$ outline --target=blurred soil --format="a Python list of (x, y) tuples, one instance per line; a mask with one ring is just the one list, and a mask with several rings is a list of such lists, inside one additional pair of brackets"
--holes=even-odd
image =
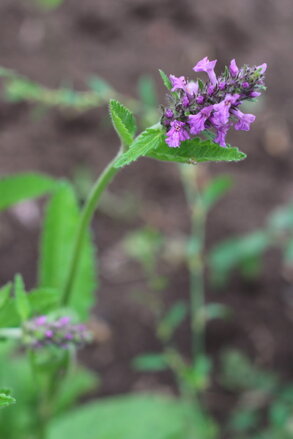
[[(248, 153), (248, 159), (238, 164), (212, 165), (206, 170), (213, 175), (225, 173), (234, 176), (234, 187), (212, 212), (209, 219), (207, 244), (209, 248), (221, 239), (251, 231), (263, 225), (267, 215), (272, 209), (291, 200), (293, 193), (293, 160), (291, 152), (293, 89), (289, 80), (293, 73), (291, 50), (293, 18), (293, 3), (289, 0), (225, 0), (221, 1), (169, 0), (67, 0), (57, 11), (45, 12), (28, 0), (0, 0), (0, 64), (13, 69), (49, 87), (55, 87), (65, 83), (83, 91), (89, 76), (96, 74), (102, 76), (121, 92), (137, 97), (136, 82), (145, 72), (155, 79), (160, 98), (164, 103), (164, 92), (157, 74), (157, 68), (178, 75), (192, 75), (192, 65), (204, 56), (219, 59), (219, 69), (234, 56), (239, 65), (268, 63), (266, 98), (257, 105), (257, 119), (251, 132), (232, 135), (229, 140)], [(145, 375), (132, 371), (130, 362), (137, 354), (161, 349), (155, 336), (153, 316), (145, 304), (133, 296), (147, 290), (143, 272), (123, 254), (118, 243), (129, 231), (146, 224), (157, 228), (172, 239), (189, 231), (189, 221), (182, 188), (176, 166), (143, 160), (121, 172), (111, 187), (111, 191), (121, 199), (129, 194), (139, 202), (133, 216), (127, 220), (102, 212), (95, 218), (94, 231), (99, 247), (102, 274), (96, 315), (108, 323), (112, 332), (111, 341), (84, 353), (86, 363), (102, 375), (101, 396), (148, 388), (170, 391), (172, 380), (168, 374)], [(0, 171), (1, 175), (30, 170), (39, 170), (57, 177), (73, 178), (78, 168), (85, 166), (96, 176), (116, 151), (118, 141), (107, 120), (107, 109), (94, 110), (73, 116), (55, 109), (45, 112), (26, 104), (0, 103)], [(220, 294), (209, 288), (209, 300), (224, 302), (232, 307), (235, 316), (229, 321), (218, 321), (211, 324), (208, 331), (208, 351), (215, 356), (225, 347), (241, 347), (261, 366), (279, 371), (284, 380), (291, 379), (293, 361), (292, 328), (293, 287), (282, 276), (280, 256), (275, 250), (266, 255), (261, 278), (249, 283), (235, 274), (227, 289)], [(30, 203), (0, 215), (0, 284), (10, 280), (15, 271), (23, 273), (28, 286), (32, 288), (36, 279), (37, 242), (42, 214), (39, 204)], [(162, 265), (162, 272), (170, 278), (168, 289), (163, 294), (166, 303), (188, 296), (188, 274), (183, 265), (171, 266)], [(219, 388), (208, 398), (213, 412), (222, 416), (229, 404)], [(187, 326), (178, 331), (178, 343), (188, 357), (189, 333)]]

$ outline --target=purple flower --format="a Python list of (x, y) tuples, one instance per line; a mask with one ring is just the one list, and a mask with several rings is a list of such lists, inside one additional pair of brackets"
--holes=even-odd
[(190, 104), (190, 103), (189, 99), (187, 95), (183, 96), (183, 97), (181, 101), (184, 108), (185, 106), (185, 108), (189, 106)]
[(215, 75), (214, 69), (217, 62), (217, 60), (209, 61), (208, 57), (205, 57), (196, 64), (193, 68), (194, 71), (196, 72), (200, 72), (202, 71), (207, 73), (209, 77), (211, 84), (215, 85), (217, 82), (216, 73)]
[(179, 122), (181, 121), (174, 120), (171, 124), (171, 129), (167, 132), (166, 137), (167, 135), (166, 142), (169, 147), (179, 147), (181, 142), (190, 138), (189, 134), (185, 127), (187, 125), (183, 122)]
[(214, 140), (214, 142), (219, 144), (220, 146), (225, 147), (226, 147), (226, 136), (230, 126), (229, 122), (228, 124), (224, 125), (221, 126), (217, 128), (217, 135)]
[(37, 326), (41, 326), (45, 324), (47, 319), (47, 317), (43, 315), (38, 317), (35, 320), (35, 322)]
[(236, 77), (239, 71), (239, 67), (238, 69), (235, 59), (232, 59), (230, 63), (229, 70), (232, 77)]
[(200, 105), (204, 102), (204, 97), (201, 95), (196, 98), (196, 103)]
[(221, 81), (218, 85), (218, 86), (220, 90), (224, 90), (225, 89), (227, 84), (226, 83), (225, 81)]
[(186, 85), (186, 80), (184, 76), (177, 77), (171, 74), (169, 76), (172, 86), (172, 87), (171, 91), (173, 92), (180, 89), (185, 91)]
[(220, 103), (216, 104), (213, 106), (214, 112), (211, 121), (214, 126), (217, 127), (227, 124), (229, 119), (231, 105), (235, 105), (238, 100), (240, 96), (239, 94), (233, 94), (235, 95), (227, 94), (224, 99)]
[(186, 86), (186, 90), (187, 94), (191, 96), (191, 97), (195, 96), (198, 92), (198, 88), (199, 88), (198, 82), (197, 82), (192, 81), (188, 82)]
[(256, 117), (252, 114), (244, 113), (237, 109), (238, 110), (232, 110), (232, 112), (238, 119), (238, 120), (234, 127), (236, 130), (240, 130), (249, 131), (250, 127), (250, 124), (254, 122), (255, 118)]
[(257, 65), (257, 70), (261, 71), (259, 72), (263, 74), (264, 74), (267, 68), (267, 64), (265, 63), (262, 64), (258, 66)]
[(242, 87), (245, 88), (249, 88), (249, 83), (246, 81), (242, 83)]
[(252, 91), (249, 96), (253, 98), (258, 97), (262, 94), (261, 93), (256, 91)]
[(165, 116), (166, 117), (171, 119), (172, 117), (173, 119), (174, 114), (172, 110), (168, 108), (167, 108), (164, 114)]
[(188, 118), (188, 123), (190, 127), (190, 133), (194, 135), (198, 134), (199, 133), (204, 130), (205, 130), (205, 123), (211, 114), (213, 110), (213, 106), (210, 106), (203, 108), (200, 112), (195, 115), (189, 115)]
[(207, 92), (209, 96), (212, 96), (215, 90), (215, 86), (210, 84), (209, 84), (207, 88)]

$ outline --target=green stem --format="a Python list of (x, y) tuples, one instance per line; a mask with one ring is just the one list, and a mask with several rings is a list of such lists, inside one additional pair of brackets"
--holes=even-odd
[(93, 187), (83, 208), (74, 246), (73, 253), (65, 284), (62, 305), (65, 306), (70, 302), (70, 298), (75, 279), (76, 272), (77, 272), (81, 255), (81, 251), (88, 228), (101, 197), (105, 189), (112, 180), (119, 170), (113, 166), (119, 156), (124, 152), (122, 146), (117, 155), (108, 165), (97, 180)]
[(202, 320), (202, 314), (205, 302), (204, 291), (204, 266), (203, 259), (205, 239), (205, 230), (206, 212), (202, 200), (201, 194), (198, 185), (198, 167), (180, 166), (182, 179), (187, 201), (191, 212), (191, 234), (189, 239), (187, 261), (189, 270), (190, 282), (191, 323), (192, 341), (192, 351), (194, 361), (204, 353), (205, 341), (205, 326)]

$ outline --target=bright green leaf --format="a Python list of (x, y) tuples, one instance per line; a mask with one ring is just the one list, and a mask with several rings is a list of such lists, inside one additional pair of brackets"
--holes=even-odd
[(60, 293), (58, 290), (50, 288), (38, 288), (29, 292), (28, 297), (32, 313), (33, 314), (44, 314), (54, 310), (59, 303), (60, 299)]
[(213, 142), (206, 140), (201, 140), (199, 137), (194, 139), (185, 141), (181, 143), (180, 147), (176, 148), (171, 148), (162, 140), (155, 150), (149, 149), (146, 153), (149, 157), (164, 161), (168, 161), (180, 163), (194, 164), (202, 162), (235, 161), (239, 161), (244, 159), (246, 155), (234, 147), (228, 147), (224, 148)]
[[(59, 186), (49, 203), (46, 209), (43, 232), (41, 239), (41, 249), (39, 271), (39, 286), (41, 287), (57, 289), (59, 291), (63, 291), (65, 283), (65, 279), (72, 256), (73, 245), (75, 240), (80, 219), (80, 215), (75, 194), (69, 183), (63, 182)], [(71, 305), (83, 320), (87, 317), (87, 313), (94, 303), (94, 292), (96, 288), (96, 266), (94, 249), (89, 235), (87, 235), (83, 247), (79, 266), (75, 276), (75, 280), (72, 293), (70, 307)]]
[(10, 282), (1, 288), (0, 289), (0, 309), (4, 307), (7, 303), (9, 299), (11, 291), (12, 285), (12, 283)]
[(31, 310), (29, 301), (27, 293), (26, 294), (24, 283), (22, 277), (18, 273), (15, 277), (14, 287), (15, 297), (15, 305), (22, 322), (28, 319), (30, 315)]
[(0, 407), (6, 407), (12, 404), (15, 404), (16, 400), (15, 399), (11, 394), (11, 391), (7, 389), (1, 388), (0, 389)]
[(111, 119), (114, 127), (123, 144), (129, 146), (132, 144), (133, 140), (136, 130), (136, 123), (133, 114), (126, 107), (116, 100), (111, 99), (109, 107)]
[(141, 156), (145, 156), (146, 155), (157, 148), (162, 142), (163, 137), (163, 133), (161, 129), (148, 128), (139, 135), (134, 141), (131, 146), (123, 155), (119, 157), (115, 164), (115, 167), (122, 167), (129, 164), (137, 159)]
[(26, 173), (4, 177), (0, 179), (0, 211), (27, 199), (39, 197), (44, 195), (52, 191), (56, 186), (56, 181), (44, 175), (35, 173)]

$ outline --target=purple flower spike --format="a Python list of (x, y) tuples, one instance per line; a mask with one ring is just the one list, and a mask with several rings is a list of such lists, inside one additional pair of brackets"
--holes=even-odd
[(229, 69), (230, 73), (233, 78), (236, 77), (239, 71), (239, 67), (238, 69), (235, 59), (232, 59), (230, 63)]
[(171, 91), (173, 92), (177, 90), (184, 90), (185, 92), (186, 84), (186, 80), (184, 76), (177, 77), (171, 74), (172, 75), (169, 75), (170, 80), (172, 85), (172, 87)]
[(233, 110), (232, 112), (238, 119), (238, 120), (234, 127), (236, 130), (240, 130), (249, 131), (250, 129), (250, 124), (254, 122), (255, 118), (256, 117), (252, 114), (244, 113), (239, 110)]
[(171, 128), (167, 133), (166, 143), (167, 143), (169, 147), (179, 147), (181, 142), (190, 138), (189, 134), (185, 127), (187, 125), (183, 122), (179, 122), (181, 121), (174, 120), (171, 124)]
[(217, 79), (216, 75), (214, 71), (215, 66), (217, 62), (217, 60), (209, 61), (208, 57), (205, 57), (196, 64), (193, 68), (194, 71), (196, 72), (200, 72), (202, 71), (207, 73), (209, 77), (211, 84), (216, 85), (217, 81)]
[(188, 123), (190, 127), (190, 133), (194, 135), (196, 135), (205, 130), (205, 124), (210, 115), (213, 110), (213, 106), (209, 106), (202, 109), (198, 114), (194, 115), (189, 115), (188, 118)]

